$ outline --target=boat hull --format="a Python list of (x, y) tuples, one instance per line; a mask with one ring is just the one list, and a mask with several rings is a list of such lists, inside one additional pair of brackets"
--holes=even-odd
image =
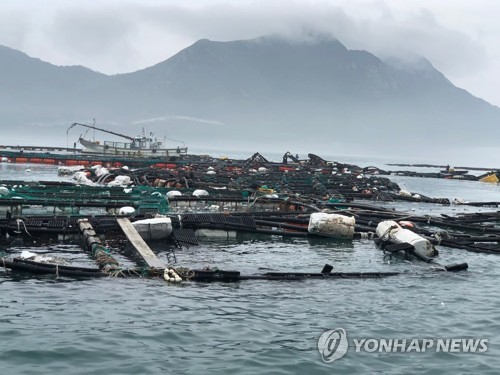
[[(80, 138), (79, 142), (86, 148), (82, 150), (82, 153), (97, 154), (101, 155), (133, 157), (162, 157), (181, 156), (187, 154), (187, 147), (182, 147), (162, 149), (153, 149), (135, 148), (111, 146), (106, 144), (101, 144)], [(124, 146), (129, 144), (123, 144)]]
[(494, 173), (493, 173), (484, 177), (479, 180), (481, 182), (494, 183), (498, 183), (499, 181), (498, 176)]

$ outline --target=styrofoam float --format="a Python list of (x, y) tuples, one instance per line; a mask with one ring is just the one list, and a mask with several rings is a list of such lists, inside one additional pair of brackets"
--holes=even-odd
[(308, 231), (310, 233), (328, 237), (341, 238), (354, 238), (355, 218), (332, 213), (333, 214), (318, 212), (320, 213), (312, 213), (309, 220)]
[(132, 223), (132, 224), (143, 239), (148, 240), (159, 240), (168, 238), (172, 232), (172, 224), (170, 218), (161, 218), (154, 218), (139, 220)]

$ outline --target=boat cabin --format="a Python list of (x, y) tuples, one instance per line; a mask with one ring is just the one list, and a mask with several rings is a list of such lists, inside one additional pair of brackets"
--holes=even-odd
[(162, 144), (162, 142), (154, 140), (151, 138), (143, 136), (136, 136), (132, 142), (121, 142), (105, 141), (104, 144), (105, 147), (113, 148), (128, 149), (154, 150), (159, 149)]

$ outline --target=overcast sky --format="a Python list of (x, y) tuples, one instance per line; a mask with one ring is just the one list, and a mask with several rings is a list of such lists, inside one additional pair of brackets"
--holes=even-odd
[(456, 85), (500, 107), (500, 42), (500, 1), (494, 0), (257, 0), (79, 0), (1, 0), (0, 5), (0, 43), (57, 65), (81, 65), (108, 74), (133, 71), (153, 65), (168, 58), (201, 38), (222, 41), (252, 38), (273, 33), (284, 34), (293, 38), (303, 37), (304, 29), (330, 33), (335, 36), (349, 49), (365, 49), (380, 57), (421, 55), (428, 59)]

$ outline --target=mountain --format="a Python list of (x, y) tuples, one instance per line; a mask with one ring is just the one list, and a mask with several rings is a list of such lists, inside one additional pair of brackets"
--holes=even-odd
[(423, 59), (410, 64), (395, 60), (383, 61), (367, 51), (349, 50), (336, 39), (323, 38), (313, 42), (297, 42), (269, 36), (255, 39), (229, 42), (199, 41), (159, 64), (136, 72), (109, 76), (78, 66), (55, 66), (6, 47), (0, 48), (0, 125), (39, 125), (32, 134), (49, 135), (52, 141), (63, 134), (71, 122), (87, 122), (94, 117), (101, 126), (134, 134), (144, 125), (158, 133), (184, 139), (189, 144), (193, 142), (201, 147), (240, 148), (283, 152), (289, 149), (332, 154), (349, 153), (419, 154), (460, 148), (469, 145), (496, 146), (496, 139), (500, 134), (500, 109), (455, 86), (427, 60)]

